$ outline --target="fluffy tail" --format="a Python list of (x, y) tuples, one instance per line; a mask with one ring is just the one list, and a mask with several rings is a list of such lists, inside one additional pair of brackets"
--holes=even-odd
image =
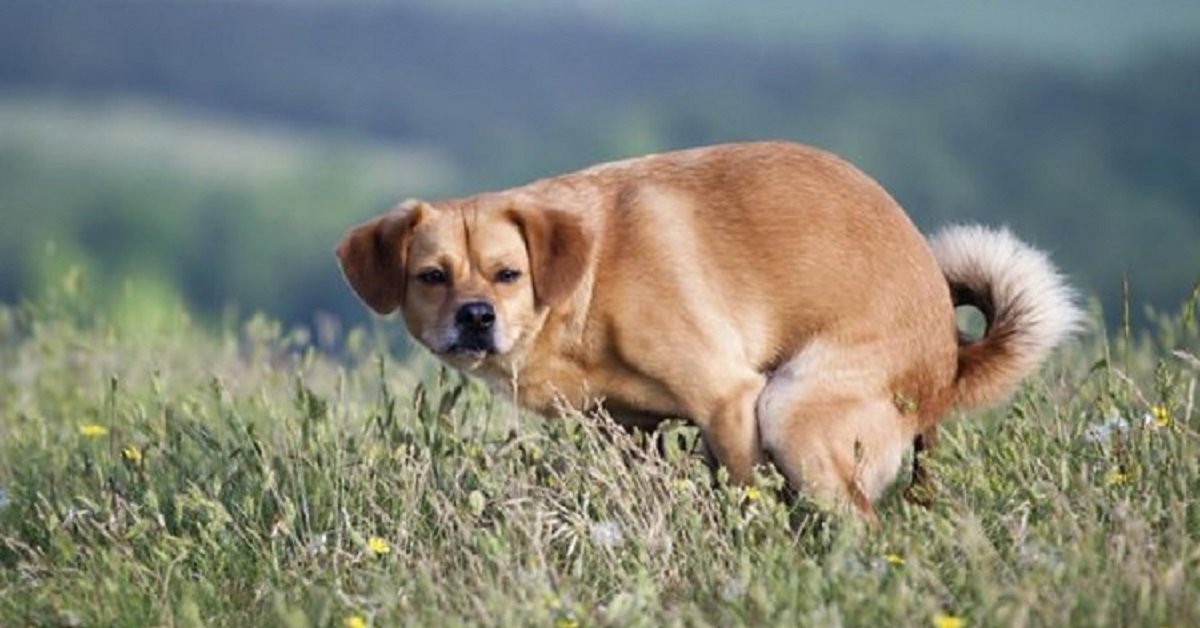
[(975, 341), (961, 340), (958, 357), (958, 372), (954, 386), (953, 405), (965, 408), (1000, 401), (1009, 394), (1021, 380), (1035, 371), (1051, 350), (1080, 327), (1084, 316), (1074, 302), (1075, 295), (1046, 254), (1020, 241), (1006, 229), (996, 230), (978, 226), (953, 226), (944, 229), (930, 239), (930, 244), (950, 287), (954, 306), (969, 305), (978, 308), (985, 318), (987, 326), (983, 337)]

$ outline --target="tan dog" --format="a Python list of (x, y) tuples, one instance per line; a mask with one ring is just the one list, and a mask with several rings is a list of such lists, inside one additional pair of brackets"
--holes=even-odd
[[(432, 203), (413, 201), (349, 231), (337, 250), (345, 275), (357, 294), (378, 314), (400, 309), (412, 335), (442, 360), (482, 379), (540, 413), (602, 405), (625, 426), (652, 427), (665, 418), (685, 417), (697, 425), (710, 451), (736, 482), (747, 482), (765, 452), (792, 484), (826, 503), (857, 506), (864, 514), (897, 475), (905, 448), (950, 410), (1001, 400), (1081, 320), (1063, 280), (1045, 257), (1006, 233), (975, 227), (953, 227), (927, 243), (894, 200), (870, 178), (835, 156), (798, 144), (772, 142), (714, 146), (614, 162), (503, 191)], [(973, 343), (958, 339), (953, 306), (962, 303), (978, 306), (988, 321), (987, 335)]]

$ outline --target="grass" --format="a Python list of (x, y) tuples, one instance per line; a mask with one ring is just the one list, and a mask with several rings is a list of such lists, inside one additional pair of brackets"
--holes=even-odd
[(480, 387), (419, 357), (399, 362), (380, 349), (396, 324), (333, 339), (326, 329), (314, 339), (260, 317), (217, 331), (202, 329), (181, 312), (169, 329), (150, 334), (109, 324), (66, 293), (0, 311), (0, 625), (328, 626), (465, 624), (566, 626), (753, 625), (1194, 625), (1200, 622), (1200, 459), (1196, 302), (1139, 339), (1107, 341), (1098, 333), (1068, 350), (1002, 408), (949, 421), (932, 463), (940, 485), (932, 509), (909, 506), (895, 490), (879, 507), (883, 525), (876, 529), (779, 502), (773, 473), (754, 491), (715, 485), (690, 451), (691, 430), (674, 426), (665, 458), (598, 418), (570, 415), (548, 420), (518, 412)]

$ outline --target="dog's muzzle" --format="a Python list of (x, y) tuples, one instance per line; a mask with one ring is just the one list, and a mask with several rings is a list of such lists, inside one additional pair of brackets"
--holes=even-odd
[(448, 348), (449, 352), (472, 353), (496, 353), (495, 337), (496, 315), (493, 306), (489, 303), (480, 301), (466, 303), (459, 307), (455, 314), (455, 327), (457, 334), (457, 340)]

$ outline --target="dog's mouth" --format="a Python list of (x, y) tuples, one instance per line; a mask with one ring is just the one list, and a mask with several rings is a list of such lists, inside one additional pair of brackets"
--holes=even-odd
[(499, 353), (493, 338), (489, 334), (487, 337), (474, 335), (462, 336), (447, 345), (439, 353), (445, 356), (460, 356), (479, 360)]
[(457, 343), (445, 349), (442, 353), (450, 355), (465, 355), (475, 357), (484, 357), (498, 354), (498, 351), (493, 347), (487, 347), (471, 345), (457, 344)]

